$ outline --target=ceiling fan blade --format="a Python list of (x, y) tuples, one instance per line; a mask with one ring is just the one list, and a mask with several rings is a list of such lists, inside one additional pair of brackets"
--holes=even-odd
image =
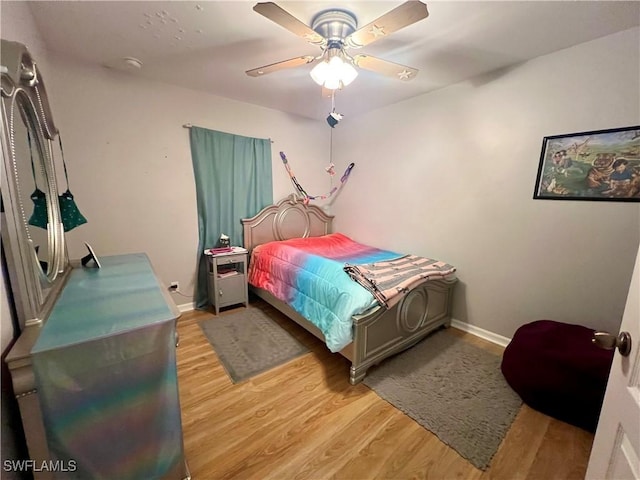
[(360, 54), (353, 57), (353, 63), (358, 67), (401, 80), (406, 81), (412, 80), (418, 73), (417, 69), (377, 58), (369, 55)]
[(312, 56), (302, 56), (294, 58), (283, 61), (249, 70), (245, 72), (248, 76), (257, 77), (280, 70), (284, 69), (298, 67), (310, 63), (314, 61), (316, 57)]
[(324, 46), (326, 43), (326, 39), (273, 2), (262, 2), (256, 4), (253, 8), (253, 10), (305, 40), (311, 44)]
[(419, 21), (425, 18), (429, 15), (426, 4), (416, 0), (410, 0), (383, 15), (374, 21), (360, 28), (354, 32), (345, 39), (345, 45), (350, 48), (360, 48), (403, 28)]

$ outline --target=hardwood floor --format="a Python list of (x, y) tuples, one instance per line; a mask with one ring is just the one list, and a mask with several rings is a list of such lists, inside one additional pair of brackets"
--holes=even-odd
[[(193, 480), (244, 479), (311, 479), (315, 480), (332, 479), (364, 480), (373, 479), (535, 479), (583, 479), (594, 435), (523, 406), (487, 471), (478, 470), (427, 430), (379, 397), (365, 385), (351, 386), (348, 381), (349, 362), (337, 354), (331, 354), (321, 342), (291, 321), (274, 311), (277, 321), (310, 349), (310, 353), (238, 385), (232, 384), (197, 322), (211, 314), (195, 311), (183, 314), (179, 321), (178, 372), (186, 456)], [(477, 337), (449, 328), (449, 332), (486, 349), (499, 353), (502, 349)]]

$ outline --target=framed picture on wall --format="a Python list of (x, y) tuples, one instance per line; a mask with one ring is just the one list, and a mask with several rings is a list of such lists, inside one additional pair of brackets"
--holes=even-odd
[(640, 202), (640, 126), (626, 127), (544, 137), (533, 199), (549, 199)]

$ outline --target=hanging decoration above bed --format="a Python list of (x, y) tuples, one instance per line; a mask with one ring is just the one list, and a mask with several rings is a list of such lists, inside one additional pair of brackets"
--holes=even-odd
[(313, 196), (308, 194), (300, 184), (296, 178), (293, 172), (286, 156), (284, 152), (280, 152), (280, 156), (294, 186), (297, 191), (301, 196), (304, 204), (307, 205), (310, 200), (324, 200), (330, 198), (340, 190), (347, 181), (350, 174), (355, 165), (353, 162), (349, 164), (340, 180), (340, 184), (336, 186), (333, 183), (333, 178), (335, 175), (335, 166), (332, 160), (333, 146), (333, 129), (344, 116), (336, 112), (335, 105), (335, 90), (331, 90), (332, 111), (327, 118), (327, 122), (331, 128), (330, 145), (330, 163), (325, 169), (331, 180), (330, 189), (327, 193), (320, 195)]
[(331, 178), (331, 188), (329, 192), (321, 195), (309, 195), (300, 184), (296, 178), (291, 168), (287, 158), (284, 152), (280, 152), (280, 156), (294, 186), (302, 197), (304, 204), (308, 204), (310, 200), (323, 200), (329, 198), (342, 188), (347, 181), (350, 174), (355, 165), (353, 162), (349, 164), (340, 180), (340, 184), (336, 186), (333, 185), (333, 178), (335, 174), (334, 166), (336, 166), (332, 163), (325, 169)]

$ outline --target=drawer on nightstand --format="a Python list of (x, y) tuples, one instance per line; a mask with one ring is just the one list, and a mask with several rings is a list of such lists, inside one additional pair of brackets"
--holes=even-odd
[[(236, 263), (238, 268), (243, 268), (247, 257), (243, 254), (238, 254), (236, 255), (226, 255), (221, 257), (215, 258), (215, 264), (218, 267), (230, 266)], [(211, 263), (210, 273), (214, 273), (212, 271), (214, 267), (214, 262)]]
[(245, 261), (245, 254), (236, 254), (234, 255), (226, 255), (222, 257), (217, 258), (217, 262), (219, 265), (222, 264), (234, 263), (243, 262)]

